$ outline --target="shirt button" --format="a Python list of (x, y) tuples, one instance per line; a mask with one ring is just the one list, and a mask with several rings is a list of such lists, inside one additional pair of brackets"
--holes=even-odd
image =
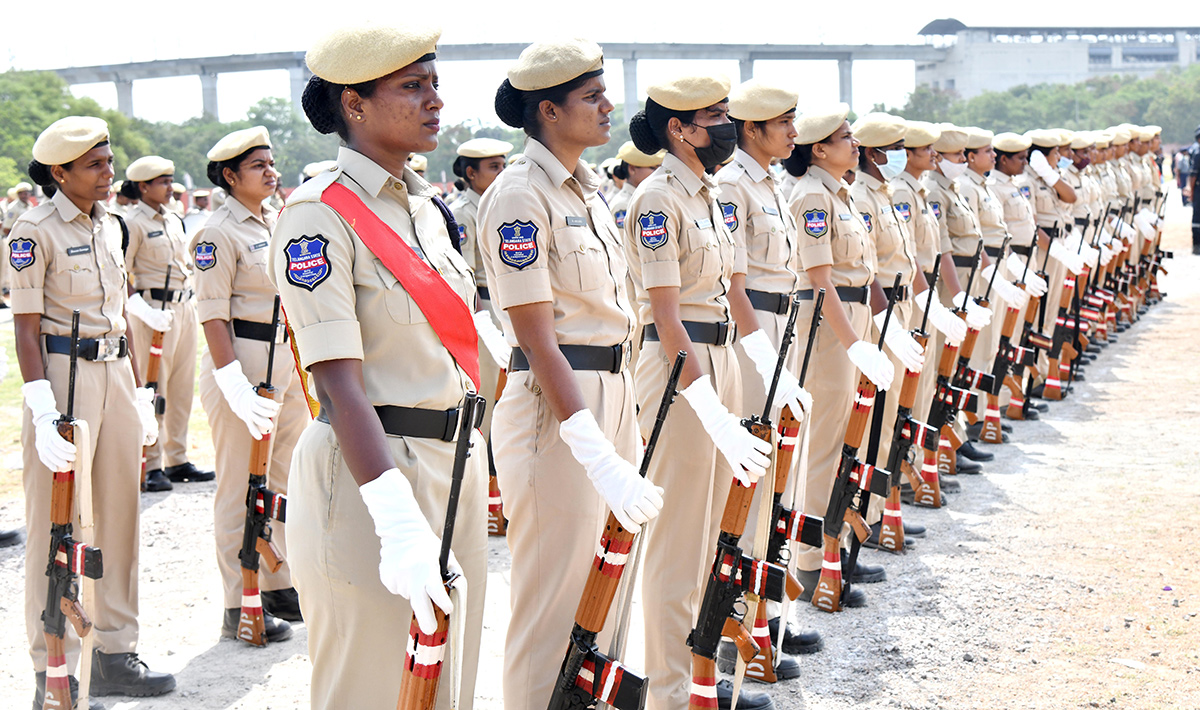
[(533, 387), (533, 392), (536, 396), (541, 394), (541, 390), (540, 385), (536, 384)]

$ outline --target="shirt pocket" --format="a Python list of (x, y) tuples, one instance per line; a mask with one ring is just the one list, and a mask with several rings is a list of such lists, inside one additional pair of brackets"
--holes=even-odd
[(554, 240), (557, 263), (558, 280), (564, 289), (573, 292), (587, 292), (599, 288), (608, 274), (607, 262), (599, 238), (586, 227), (570, 226), (554, 230)]
[(60, 284), (64, 285), (69, 295), (80, 296), (94, 293), (101, 284), (97, 277), (96, 270), (89, 250), (87, 254), (72, 256), (62, 256), (55, 260), (55, 274)]
[(390, 270), (385, 267), (380, 260), (374, 259), (374, 266), (383, 290), (386, 307), (393, 320), (399, 324), (415, 324), (427, 322), (427, 318)]
[(862, 260), (865, 252), (866, 232), (865, 226), (859, 218), (857, 222), (858, 227), (854, 227), (856, 218), (853, 214), (849, 220), (842, 220), (840, 216), (835, 215), (831, 246), (835, 265), (850, 265), (857, 261)]
[(717, 275), (721, 268), (721, 258), (719, 252), (719, 245), (715, 231), (711, 227), (707, 228), (689, 227), (686, 231), (685, 245), (687, 250), (684, 260), (685, 269), (690, 275), (700, 277), (709, 277)]
[(948, 210), (946, 218), (948, 229), (951, 236), (956, 237), (966, 236), (974, 231), (969, 218), (965, 210), (953, 207)]
[(778, 216), (765, 213), (751, 215), (749, 223), (749, 231), (750, 237), (747, 244), (747, 250), (751, 260), (761, 263), (776, 265), (784, 263), (787, 258), (787, 240), (782, 219)]

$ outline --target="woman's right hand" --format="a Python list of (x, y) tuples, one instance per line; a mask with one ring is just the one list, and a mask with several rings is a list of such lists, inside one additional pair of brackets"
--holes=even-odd
[(253, 438), (259, 440), (273, 429), (273, 418), (279, 411), (281, 404), (273, 399), (259, 396), (254, 388), (243, 373), (240, 361), (234, 359), (224, 367), (214, 370), (214, 376), (217, 384), (233, 412), (244, 422)]
[(559, 425), (560, 437), (568, 444), (575, 459), (585, 467), (588, 476), (596, 489), (625, 529), (633, 533), (639, 532), (642, 525), (657, 516), (663, 506), (662, 489), (641, 476), (636, 467), (617, 454), (614, 446), (604, 435), (590, 410), (581, 409)]
[(698, 378), (681, 392), (696, 413), (702, 425), (718, 449), (732, 467), (735, 478), (746, 487), (756, 482), (765, 472), (770, 463), (771, 445), (755, 436), (741, 426), (740, 422), (720, 401), (711, 384), (710, 376), (706, 374)]
[(69, 471), (76, 457), (76, 446), (62, 437), (58, 432), (57, 423), (61, 416), (57, 409), (55, 398), (48, 380), (41, 379), (25, 383), (21, 388), (26, 404), (30, 408), (35, 429), (35, 448), (42, 463), (50, 470), (56, 472)]
[(894, 376), (894, 367), (887, 355), (877, 346), (866, 341), (858, 340), (847, 351), (847, 355), (853, 364), (880, 390), (886, 390), (891, 386)]

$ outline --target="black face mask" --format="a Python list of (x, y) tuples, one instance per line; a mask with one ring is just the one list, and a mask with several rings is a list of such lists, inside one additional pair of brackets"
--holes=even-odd
[(710, 140), (708, 145), (698, 147), (685, 140), (693, 149), (705, 170), (710, 170), (721, 164), (732, 156), (737, 145), (736, 126), (732, 123), (704, 126)]

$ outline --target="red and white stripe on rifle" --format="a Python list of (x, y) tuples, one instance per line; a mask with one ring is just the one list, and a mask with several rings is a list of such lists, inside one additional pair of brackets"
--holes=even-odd
[(416, 677), (426, 679), (434, 679), (439, 677), (447, 639), (447, 631), (443, 630), (432, 635), (427, 635), (421, 632), (414, 617), (410, 625), (409, 641), (406, 650), (405, 666), (411, 669), (412, 674)]
[(780, 424), (779, 429), (780, 437), (778, 447), (780, 451), (794, 451), (797, 444), (800, 430), (799, 427), (786, 427)]
[(611, 578), (619, 578), (627, 561), (628, 555), (632, 548), (633, 540), (620, 541), (614, 540), (606, 532), (600, 539), (593, 563), (594, 568), (602, 574)]
[(625, 670), (620, 663), (610, 660), (601, 664), (598, 682), (596, 677), (597, 673), (596, 665), (594, 659), (585, 660), (575, 681), (576, 686), (605, 704), (613, 705), (616, 699), (616, 694), (621, 684)]

